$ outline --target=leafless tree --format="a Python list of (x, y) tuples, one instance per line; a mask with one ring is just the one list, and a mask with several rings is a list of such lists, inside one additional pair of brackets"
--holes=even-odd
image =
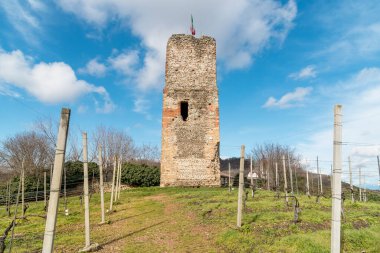
[(53, 147), (55, 147), (57, 138), (58, 126), (58, 121), (54, 122), (52, 118), (48, 118), (46, 119), (39, 119), (34, 122), (33, 127), (34, 131), (35, 131), (45, 138), (48, 143)]
[(141, 145), (143, 146), (137, 148), (137, 153), (135, 158), (138, 162), (143, 163), (150, 165), (158, 165), (160, 160), (160, 151), (158, 147), (156, 146), (145, 144)]
[[(260, 166), (262, 166), (265, 174), (266, 168), (268, 168), (270, 175), (270, 179), (271, 185), (274, 185), (275, 175), (274, 177), (275, 169), (275, 163), (277, 162), (279, 168), (282, 168), (282, 157), (285, 156), (287, 172), (288, 172), (288, 158), (290, 159), (290, 163), (293, 171), (296, 167), (297, 172), (303, 173), (302, 167), (300, 162), (301, 158), (300, 156), (296, 154), (295, 150), (288, 146), (278, 144), (270, 143), (261, 145), (257, 145), (251, 150), (251, 154), (255, 163), (255, 168), (260, 176), (261, 171), (260, 170)], [(280, 182), (283, 182), (283, 173), (279, 173), (279, 178)], [(293, 172), (293, 178), (295, 176)]]
[(123, 159), (123, 161), (128, 161), (136, 156), (136, 149), (132, 139), (128, 134), (124, 131), (109, 127), (102, 126), (98, 126), (94, 132), (91, 139), (91, 156), (93, 160), (96, 156), (98, 146), (101, 145), (102, 147), (103, 166), (105, 174), (105, 178), (108, 179), (108, 175), (112, 172), (113, 161), (115, 156), (119, 158)]
[(12, 137), (9, 137), (2, 141), (0, 148), (0, 163), (7, 167), (11, 168), (15, 172), (19, 172), (21, 169), (23, 159), (24, 161), (24, 166), (27, 174), (33, 174), (37, 176), (40, 170), (47, 167), (48, 165), (52, 163), (54, 155), (54, 148), (46, 137), (41, 134), (34, 131), (29, 131), (27, 132), (19, 133)]

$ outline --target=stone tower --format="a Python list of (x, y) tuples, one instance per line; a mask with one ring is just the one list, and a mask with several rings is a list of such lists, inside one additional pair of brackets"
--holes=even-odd
[(167, 44), (166, 61), (166, 78), (163, 93), (162, 138), (161, 171), (161, 186), (220, 186), (220, 171), (219, 148), (220, 143), (219, 128), (219, 118), (218, 91), (216, 83), (216, 43), (214, 38), (203, 36), (199, 39), (190, 35), (172, 35)]

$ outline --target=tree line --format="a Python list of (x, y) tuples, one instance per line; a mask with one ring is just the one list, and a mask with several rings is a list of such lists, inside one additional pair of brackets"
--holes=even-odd
[[(19, 175), (23, 165), (27, 176), (40, 177), (44, 171), (49, 171), (51, 166), (54, 162), (54, 158), (58, 124), (50, 120), (37, 120), (32, 126), (30, 130), (14, 134), (0, 141), (0, 180), (5, 181), (17, 175)], [(157, 146), (144, 144), (139, 146), (135, 144), (134, 140), (125, 131), (111, 127), (100, 125), (89, 135), (89, 162), (97, 162), (97, 149), (100, 144), (102, 147), (103, 164), (105, 180), (108, 180), (112, 174), (114, 157), (127, 161), (155, 166), (159, 165), (160, 151)], [(67, 161), (82, 161), (82, 142), (78, 141), (78, 137), (73, 131), (69, 131), (69, 136), (65, 159)]]

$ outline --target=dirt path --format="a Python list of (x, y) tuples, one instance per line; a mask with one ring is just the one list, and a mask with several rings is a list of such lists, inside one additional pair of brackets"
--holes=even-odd
[(119, 218), (112, 217), (113, 222), (109, 225), (100, 229), (106, 229), (111, 232), (102, 245), (102, 250), (98, 252), (216, 252), (215, 237), (215, 229), (210, 225), (202, 224), (197, 216), (188, 210), (183, 206), (167, 195), (162, 194), (152, 196), (144, 197), (142, 202), (151, 203), (155, 207), (151, 210), (143, 210), (138, 214), (130, 215), (119, 212)]

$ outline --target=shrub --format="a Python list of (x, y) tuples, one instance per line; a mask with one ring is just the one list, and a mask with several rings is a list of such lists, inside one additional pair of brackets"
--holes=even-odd
[[(67, 188), (74, 188), (79, 185), (83, 185), (83, 177), (84, 179), (83, 170), (83, 162), (81, 161), (67, 161), (64, 166), (66, 167)], [(98, 165), (94, 162), (88, 162), (88, 169), (89, 181), (91, 182), (93, 175), (96, 181), (99, 179), (99, 170)], [(62, 176), (62, 181), (63, 179), (63, 174)], [(63, 184), (62, 182), (62, 186), (63, 188)]]
[(157, 186), (160, 184), (160, 171), (158, 167), (153, 166), (149, 166), (145, 164), (140, 164), (124, 163), (122, 169), (122, 178), (121, 176), (122, 183), (132, 186), (138, 186), (142, 187)]

